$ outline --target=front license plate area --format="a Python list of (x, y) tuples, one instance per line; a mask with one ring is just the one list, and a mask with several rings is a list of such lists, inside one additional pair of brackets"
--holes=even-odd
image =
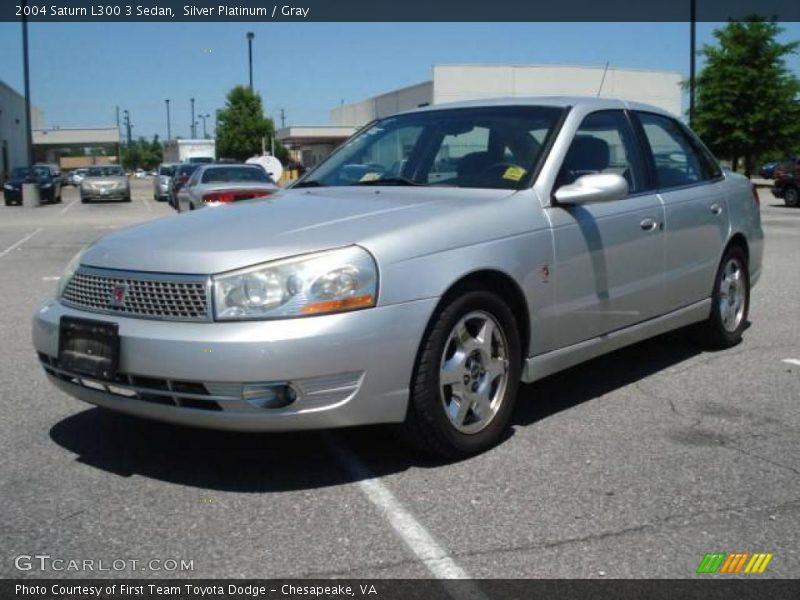
[(60, 321), (59, 348), (58, 363), (60, 368), (78, 374), (98, 379), (111, 381), (116, 378), (118, 366), (120, 344), (117, 323), (111, 323), (63, 316)]

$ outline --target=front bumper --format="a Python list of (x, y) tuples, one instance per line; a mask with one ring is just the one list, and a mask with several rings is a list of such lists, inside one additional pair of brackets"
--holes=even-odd
[(11, 202), (22, 202), (22, 190), (10, 190), (4, 188), (4, 200)]
[(129, 190), (123, 188), (121, 189), (112, 189), (104, 193), (101, 191), (88, 188), (81, 188), (81, 197), (85, 199), (96, 200), (125, 200), (129, 195)]
[[(410, 379), (419, 343), (437, 299), (430, 299), (333, 315), (282, 320), (217, 323), (193, 323), (145, 320), (78, 311), (51, 300), (42, 305), (33, 318), (33, 344), (51, 381), (64, 392), (89, 403), (146, 418), (194, 426), (241, 431), (272, 431), (327, 428), (402, 421), (405, 417)], [(117, 322), (120, 336), (119, 380), (109, 385), (59, 370), (57, 360), (60, 317), (70, 316)], [(257, 408), (244, 399), (243, 384), (288, 384), (299, 393), (296, 401), (282, 408)]]

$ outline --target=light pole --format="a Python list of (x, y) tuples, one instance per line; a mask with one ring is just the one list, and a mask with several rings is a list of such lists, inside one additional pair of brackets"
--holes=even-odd
[(165, 99), (166, 106), (167, 128), (167, 140), (171, 140), (171, 136), (170, 113), (170, 99)]
[(693, 125), (695, 108), (695, 92), (696, 82), (695, 78), (696, 46), (696, 0), (690, 0), (691, 21), (690, 26), (690, 69), (689, 92), (689, 123), (690, 129)]
[(253, 82), (252, 59), (252, 41), (255, 35), (253, 32), (249, 32), (245, 35), (248, 41), (249, 67), (249, 88), (252, 93), (253, 87)]
[(131, 132), (132, 126), (130, 120), (130, 113), (126, 108), (123, 112), (124, 118), (124, 124), (126, 128), (126, 134), (127, 144), (130, 145), (132, 140), (132, 136)]
[(203, 127), (203, 139), (207, 138), (206, 121), (209, 117), (210, 119), (210, 114), (201, 115), (203, 114), (199, 115), (199, 118), (202, 119)]
[(27, 7), (27, 0), (24, 0), (22, 4), (22, 11), (23, 15), (22, 20), (23, 58), (24, 82), (25, 108), (26, 118), (26, 152), (27, 166), (33, 165), (34, 161), (33, 152), (32, 131), (31, 112), (30, 89), (29, 59), (28, 44), (28, 23), (25, 14), (25, 10)]
[(192, 97), (190, 100), (191, 104), (191, 137), (194, 139), (196, 136), (196, 131), (195, 124), (196, 126), (195, 117), (195, 110), (194, 105), (196, 100)]

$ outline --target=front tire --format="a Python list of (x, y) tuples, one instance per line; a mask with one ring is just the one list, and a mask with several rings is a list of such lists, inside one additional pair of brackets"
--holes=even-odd
[(788, 187), (784, 193), (784, 202), (787, 207), (797, 207), (800, 203), (800, 196), (797, 188), (792, 187)]
[(411, 392), (407, 416), (400, 433), (409, 443), (424, 452), (449, 459), (457, 459), (480, 453), (497, 444), (505, 432), (513, 410), (521, 373), (521, 350), (516, 321), (509, 307), (497, 296), (483, 289), (467, 288), (450, 300), (435, 314), (421, 345), (411, 382)]
[(746, 254), (740, 246), (734, 245), (727, 249), (721, 261), (715, 278), (711, 312), (708, 320), (702, 324), (698, 330), (698, 339), (702, 344), (718, 349), (724, 349), (738, 344), (746, 327), (750, 300), (750, 281)]

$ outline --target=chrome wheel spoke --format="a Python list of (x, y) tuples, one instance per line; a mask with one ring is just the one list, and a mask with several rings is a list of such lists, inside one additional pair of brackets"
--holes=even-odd
[(464, 366), (462, 357), (458, 354), (457, 354), (443, 364), (440, 373), (440, 385), (445, 386), (463, 386), (464, 377), (467, 373)]
[(728, 332), (733, 332), (739, 327), (744, 316), (744, 307), (746, 299), (746, 280), (743, 273), (744, 268), (737, 259), (733, 258), (728, 261), (724, 268), (718, 291), (719, 305), (719, 314), (723, 326)]
[(492, 382), (500, 376), (506, 375), (508, 362), (504, 357), (493, 357), (486, 369), (486, 375), (489, 382)]
[(495, 330), (495, 325), (493, 321), (487, 318), (481, 326), (475, 339), (476, 341), (476, 345), (484, 351), (489, 356), (491, 356), (493, 339)]

